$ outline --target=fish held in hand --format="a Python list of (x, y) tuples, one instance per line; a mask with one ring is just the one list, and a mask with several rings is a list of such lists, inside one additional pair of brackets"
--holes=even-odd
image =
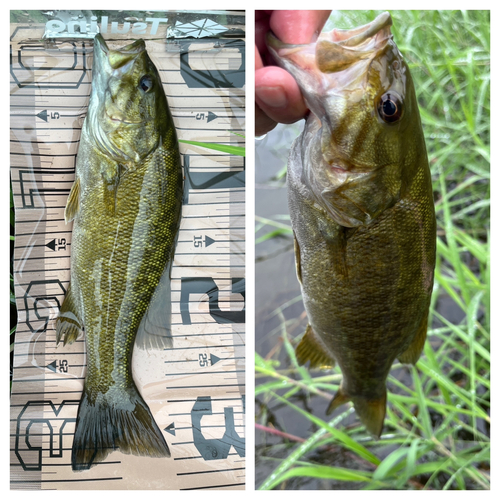
[(310, 366), (331, 366), (337, 361), (343, 376), (340, 388), (327, 409), (328, 414), (342, 404), (351, 401), (361, 421), (372, 435), (380, 437), (386, 410), (386, 380), (394, 359), (415, 365), (424, 346), (435, 265), (436, 227), (431, 178), (416, 96), (410, 72), (391, 35), (392, 16), (386, 12), (367, 25), (349, 30), (336, 30), (322, 34), (314, 44), (288, 46), (269, 33), (267, 39), (268, 47), (278, 63), (295, 77), (310, 111), (303, 133), (295, 140), (290, 153), (287, 176), (289, 207), (295, 243), (296, 267), (309, 324), (295, 352), (300, 363), (310, 362)]
[(116, 50), (109, 49), (101, 35), (97, 35), (94, 41), (92, 90), (87, 115), (83, 124), (76, 166), (75, 181), (70, 193), (65, 211), (66, 222), (73, 221), (70, 285), (56, 322), (56, 340), (65, 344), (74, 342), (82, 329), (86, 330), (87, 370), (77, 419), (72, 452), (72, 470), (84, 470), (101, 461), (113, 450), (118, 449), (125, 453), (155, 457), (170, 457), (168, 445), (133, 380), (131, 366), (133, 347), (138, 336), (143, 347), (171, 345), (170, 322), (169, 277), (180, 221), (182, 197), (182, 172), (176, 133), (158, 71), (149, 57), (143, 39)]

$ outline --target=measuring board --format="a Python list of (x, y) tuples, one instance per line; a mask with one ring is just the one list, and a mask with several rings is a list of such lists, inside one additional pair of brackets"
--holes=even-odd
[[(245, 158), (196, 146), (180, 144), (185, 181), (182, 219), (172, 272), (172, 322), (173, 348), (147, 353), (136, 348), (133, 359), (134, 378), (173, 454), (170, 458), (137, 457), (116, 451), (87, 471), (71, 471), (71, 450), (79, 401), (82, 391), (86, 365), (84, 337), (72, 344), (55, 346), (55, 320), (70, 282), (71, 224), (64, 225), (64, 208), (72, 184), (81, 128), (89, 99), (92, 76), (92, 39), (43, 39), (45, 23), (11, 23), (10, 65), (11, 111), (11, 179), (16, 212), (14, 275), (18, 321), (15, 344), (11, 405), (11, 489), (244, 489), (245, 479), (245, 383)], [(219, 12), (184, 12), (181, 19), (166, 11), (155, 35), (102, 34), (110, 48), (120, 47), (139, 37), (145, 39), (149, 55), (159, 70), (179, 139), (220, 144), (244, 146), (245, 78), (244, 16), (241, 11), (222, 16)], [(213, 30), (199, 30), (198, 38), (167, 38), (169, 28), (181, 34), (183, 26), (207, 26), (206, 19)], [(237, 19), (236, 26), (224, 26), (220, 20)], [(109, 12), (110, 24), (115, 13)]]

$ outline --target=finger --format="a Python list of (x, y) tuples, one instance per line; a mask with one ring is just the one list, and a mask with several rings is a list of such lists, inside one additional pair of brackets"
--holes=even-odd
[(269, 132), (277, 126), (277, 122), (273, 120), (265, 113), (264, 113), (256, 103), (255, 106), (255, 136), (261, 136)]
[(321, 10), (303, 11), (284, 10), (273, 12), (270, 19), (270, 27), (273, 32), (282, 42), (287, 43), (300, 44), (309, 43), (316, 40), (319, 35), (331, 12), (332, 11)]
[(263, 112), (273, 120), (282, 123), (293, 123), (303, 118), (306, 113), (307, 109), (298, 86), (294, 78), (286, 71), (278, 67), (270, 66), (256, 70), (255, 79), (255, 95), (256, 103)]
[(263, 53), (268, 50), (265, 43), (265, 37), (267, 33), (270, 29), (269, 24), (269, 16), (267, 15), (256, 20), (255, 27), (255, 42), (260, 52)]
[(263, 67), (264, 65), (262, 61), (261, 56), (259, 52), (257, 45), (255, 48), (255, 70), (257, 70)]

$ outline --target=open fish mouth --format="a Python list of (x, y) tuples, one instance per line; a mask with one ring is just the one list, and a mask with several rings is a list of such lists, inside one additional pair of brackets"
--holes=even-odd
[(278, 62), (286, 61), (303, 70), (316, 71), (323, 73), (329, 73), (341, 71), (359, 60), (371, 58), (384, 48), (392, 37), (390, 29), (392, 18), (388, 12), (383, 12), (372, 22), (360, 27), (346, 30), (336, 29), (329, 32), (321, 33), (316, 42), (308, 44), (286, 44), (277, 39), (273, 32), (268, 33), (266, 40), (268, 46)]
[(114, 70), (124, 65), (146, 50), (145, 42), (141, 39), (137, 40), (130, 44), (115, 50), (108, 47), (102, 35), (98, 34), (94, 39), (94, 50), (101, 50), (106, 56), (110, 65)]

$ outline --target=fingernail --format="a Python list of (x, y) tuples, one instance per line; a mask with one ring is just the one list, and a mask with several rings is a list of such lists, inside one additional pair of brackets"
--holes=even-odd
[(256, 94), (259, 99), (266, 105), (270, 107), (277, 108), (285, 108), (288, 104), (288, 100), (284, 91), (282, 87), (278, 86), (273, 87), (265, 86), (260, 86), (256, 88)]

